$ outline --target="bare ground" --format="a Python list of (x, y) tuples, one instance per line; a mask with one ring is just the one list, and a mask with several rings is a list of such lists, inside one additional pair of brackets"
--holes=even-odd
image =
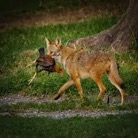
[(36, 110), (24, 110), (24, 112), (15, 112), (17, 113), (9, 112), (3, 112), (1, 113), (0, 111), (0, 115), (15, 115), (25, 117), (49, 117), (55, 119), (61, 119), (75, 117), (91, 117), (95, 118), (103, 116), (102, 117), (109, 115), (116, 115), (131, 114), (138, 114), (138, 111), (118, 111), (120, 110), (116, 111), (102, 111), (98, 110), (92, 111), (88, 110), (90, 111), (82, 110), (74, 110), (58, 111), (44, 112), (40, 111), (39, 113), (39, 111), (35, 109)]
[[(15, 104), (22, 102), (24, 103), (28, 103), (32, 102), (37, 103), (58, 103), (64, 100), (66, 100), (67, 97), (63, 96), (59, 99), (57, 100), (53, 100), (53, 98), (51, 96), (47, 95), (46, 96), (42, 95), (41, 97), (29, 96), (25, 96), (22, 94), (19, 93), (15, 94), (9, 94), (2, 96), (0, 96), (0, 105)], [(119, 104), (120, 102), (120, 97), (118, 96), (115, 97), (111, 96), (110, 95), (109, 100), (110, 104)], [(134, 96), (136, 95), (132, 96), (126, 96), (126, 98), (125, 102), (127, 103), (132, 102), (138, 100), (138, 96)], [(104, 103), (107, 103), (107, 96), (105, 96), (103, 100)]]

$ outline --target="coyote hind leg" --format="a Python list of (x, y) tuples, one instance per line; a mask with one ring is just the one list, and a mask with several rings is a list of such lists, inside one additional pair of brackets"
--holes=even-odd
[(106, 89), (102, 82), (100, 78), (100, 75), (92, 74), (91, 75), (92, 78), (98, 86), (100, 91), (98, 95), (97, 100), (101, 99), (104, 94), (106, 90)]
[(125, 98), (125, 92), (123, 82), (119, 76), (117, 80), (116, 76), (112, 75), (114, 74), (109, 73), (108, 76), (109, 79), (112, 84), (119, 90), (121, 97), (121, 106), (124, 102)]

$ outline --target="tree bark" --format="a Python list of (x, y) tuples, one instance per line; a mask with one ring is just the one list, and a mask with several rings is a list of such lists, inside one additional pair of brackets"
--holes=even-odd
[(92, 49), (98, 50), (102, 48), (103, 49), (108, 49), (110, 48), (116, 51), (127, 51), (131, 49), (133, 49), (133, 44), (137, 41), (138, 35), (138, 0), (130, 0), (129, 3), (129, 5), (125, 13), (122, 17), (118, 22), (118, 23), (110, 28), (99, 33), (94, 35), (85, 37), (86, 38), (81, 38), (74, 40), (69, 41), (69, 45), (70, 44), (82, 45), (88, 47)]

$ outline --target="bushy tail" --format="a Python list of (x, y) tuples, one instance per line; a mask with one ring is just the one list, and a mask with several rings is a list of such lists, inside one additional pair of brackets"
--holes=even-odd
[(123, 82), (119, 74), (118, 67), (117, 63), (114, 61), (112, 61), (110, 67), (108, 74), (109, 79), (114, 86), (120, 91), (121, 97), (121, 103), (122, 105), (124, 101), (124, 97), (126, 94), (125, 93), (124, 86)]
[(113, 84), (116, 86), (117, 85), (119, 85), (122, 89), (124, 86), (123, 81), (120, 76), (119, 73), (119, 68), (117, 63), (115, 62), (117, 61), (112, 61), (110, 67), (109, 74), (108, 72), (109, 78), (109, 79), (112, 83)]

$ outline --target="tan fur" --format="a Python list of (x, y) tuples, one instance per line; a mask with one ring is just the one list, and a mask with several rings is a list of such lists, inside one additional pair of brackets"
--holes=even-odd
[(100, 79), (103, 74), (107, 72), (110, 82), (120, 91), (121, 97), (121, 104), (123, 104), (124, 100), (124, 93), (125, 95), (124, 89), (121, 88), (121, 86), (123, 82), (118, 72), (117, 64), (114, 58), (108, 52), (98, 51), (88, 51), (80, 49), (72, 48), (68, 46), (62, 46), (61, 43), (60, 39), (56, 39), (56, 41), (54, 42), (52, 42), (46, 38), (47, 48), (47, 54), (49, 54), (58, 62), (63, 65), (70, 77), (69, 81), (64, 84), (59, 90), (58, 92), (54, 97), (54, 99), (58, 99), (65, 90), (72, 85), (75, 84), (78, 90), (80, 97), (83, 97), (83, 90), (81, 86), (80, 79), (81, 78), (85, 79), (90, 77), (91, 78), (95, 81), (98, 86), (100, 90), (99, 94), (98, 95), (98, 99), (102, 97), (102, 96), (105, 92), (106, 89), (101, 80), (102, 79)]

